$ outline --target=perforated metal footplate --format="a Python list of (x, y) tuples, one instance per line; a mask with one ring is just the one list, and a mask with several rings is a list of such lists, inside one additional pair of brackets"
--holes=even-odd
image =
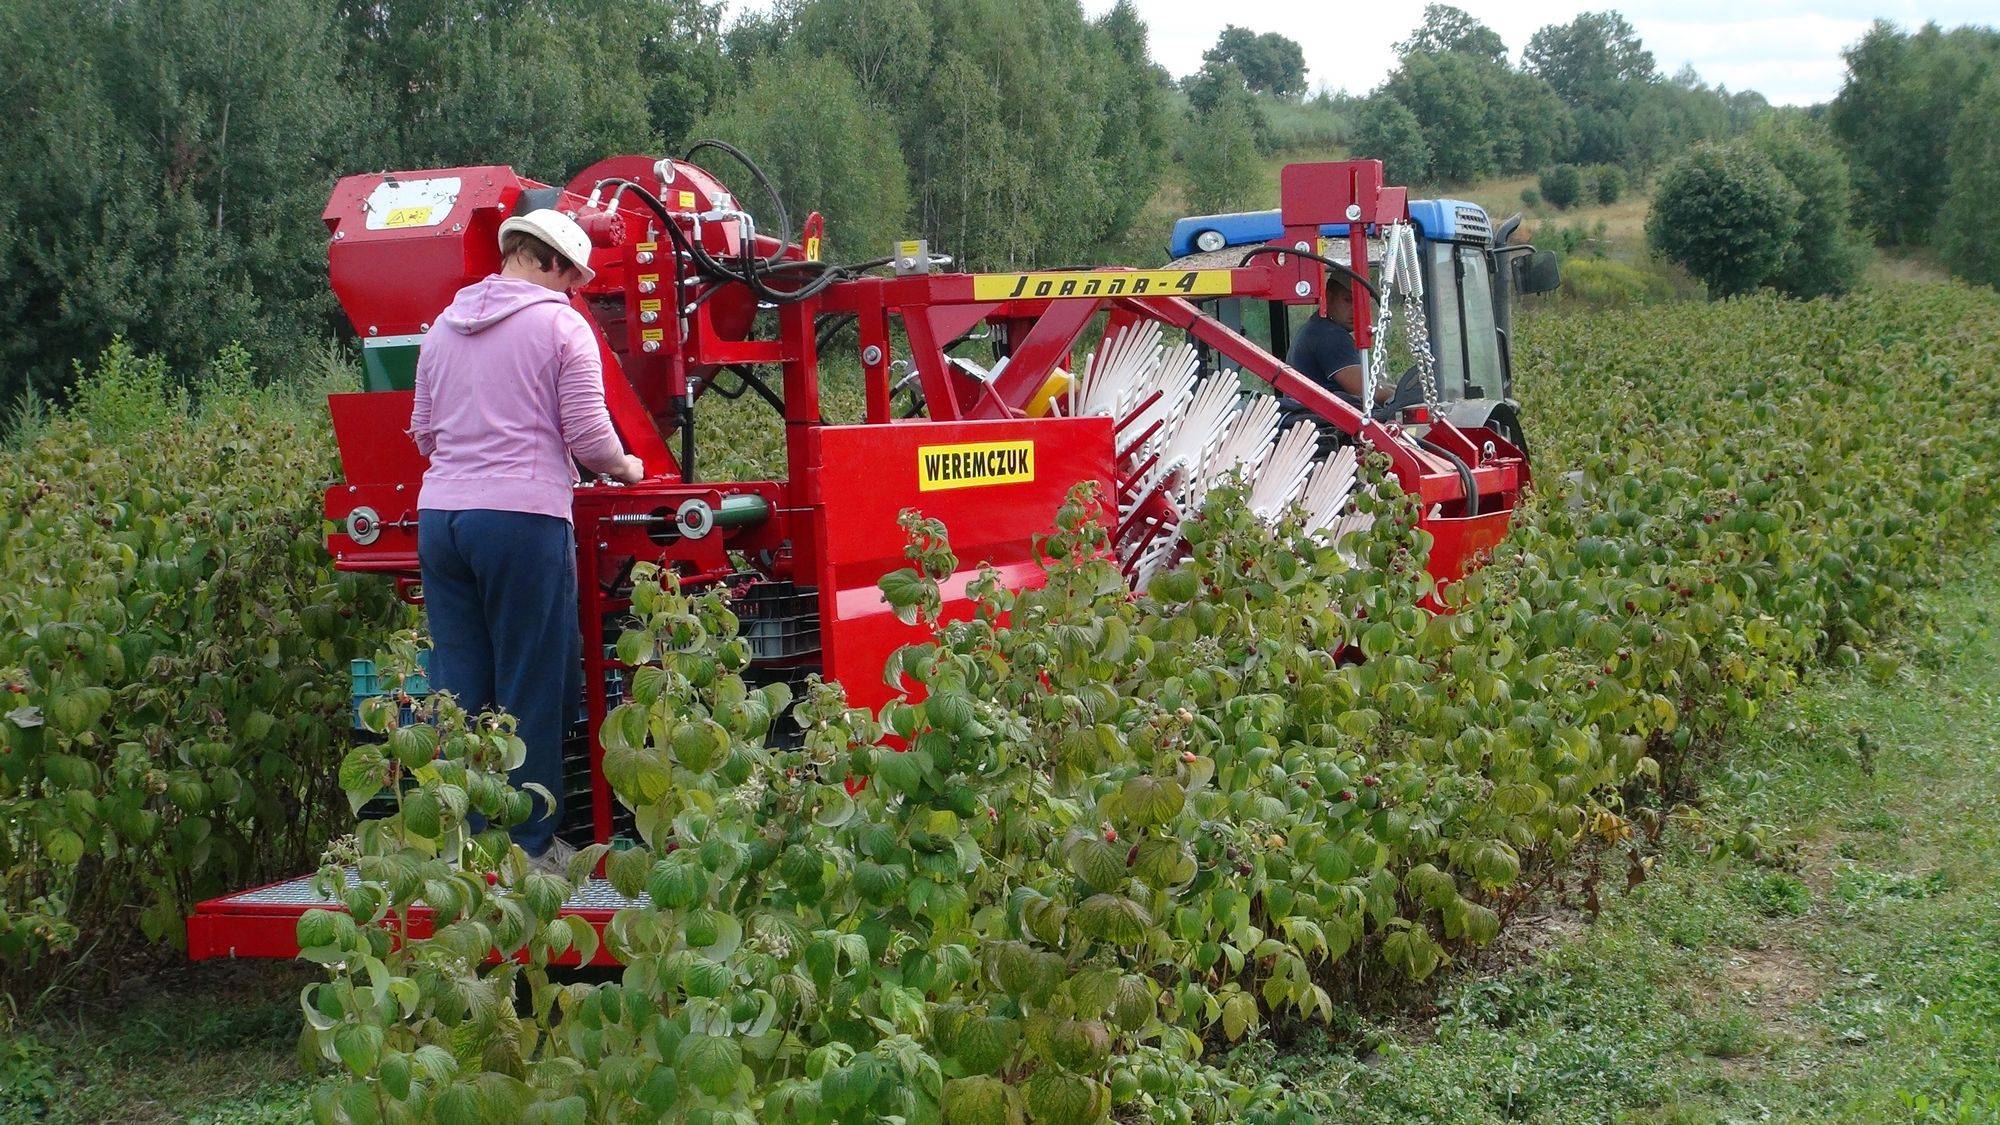
[[(284, 906), (311, 907), (335, 904), (335, 900), (317, 894), (312, 886), (314, 876), (306, 875), (287, 881), (226, 896), (216, 902), (223, 906)], [(632, 899), (618, 893), (607, 880), (592, 877), (567, 899), (561, 908), (565, 912), (592, 911), (612, 911), (651, 904), (647, 896)], [(355, 869), (348, 868), (345, 873), (348, 887), (357, 884), (360, 879)]]

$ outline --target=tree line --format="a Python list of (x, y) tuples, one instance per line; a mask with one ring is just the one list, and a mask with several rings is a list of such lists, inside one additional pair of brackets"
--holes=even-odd
[(922, 234), (963, 262), (987, 266), (1089, 261), (1123, 237), (1154, 190), (1169, 154), (1171, 93), (1168, 76), (1149, 58), (1145, 29), (1129, 2), (1089, 19), (1076, 0), (790, 0), (725, 28), (722, 4), (694, 0), (300, 0), (150, 0), (5, 0), (0, 5), (0, 82), (11, 94), (15, 122), (0, 141), (0, 402), (64, 391), (76, 357), (95, 355), (117, 336), (188, 371), (236, 340), (267, 370), (278, 370), (341, 325), (325, 280), (322, 209), (335, 178), (354, 171), (503, 163), (544, 182), (560, 183), (600, 156), (623, 152), (678, 154), (692, 138), (720, 134), (750, 149), (780, 183), (789, 207), (825, 211), (831, 253), (851, 259), (877, 257), (894, 237)]
[[(1195, 74), (1177, 82), (1150, 57), (1146, 27), (1129, 0), (1091, 18), (1077, 0), (787, 0), (730, 22), (711, 0), (262, 0), (0, 0), (1, 73), (16, 113), (0, 149), (0, 401), (64, 393), (77, 357), (95, 355), (118, 336), (186, 371), (238, 341), (265, 371), (279, 371), (344, 327), (325, 282), (321, 209), (336, 177), (356, 171), (499, 163), (556, 184), (603, 155), (622, 152), (680, 153), (693, 138), (718, 135), (750, 151), (772, 174), (792, 211), (822, 210), (835, 258), (874, 258), (895, 238), (920, 235), (967, 267), (1000, 268), (1156, 258), (1172, 214), (1258, 206), (1270, 153), (1381, 156), (1396, 181), (1433, 185), (1582, 165), (1586, 194), (1604, 199), (1692, 142), (1736, 136), (1772, 114), (1760, 95), (1708, 86), (1690, 71), (1664, 78), (1628, 23), (1614, 12), (1589, 13), (1536, 32), (1515, 66), (1499, 36), (1459, 9), (1435, 4), (1399, 48), (1397, 69), (1368, 96), (1307, 95), (1303, 50), (1283, 32), (1225, 28)], [(1941, 129), (1904, 71), (1928, 67), (1921, 36), (1868, 65), (1891, 79), (1923, 129), (1896, 130), (1907, 145)], [(1918, 210), (1943, 191), (1929, 179), (1906, 189)], [(1895, 234), (1937, 229), (1933, 216)]]
[(1869, 252), (1863, 234), (1892, 252), (1932, 255), (1955, 275), (2000, 285), (2000, 237), (1985, 208), (2000, 190), (2000, 31), (1979, 26), (1944, 30), (1932, 23), (1912, 33), (1880, 20), (1845, 54), (1848, 75), (1834, 100), (1730, 143), (1696, 145), (1661, 175), (1648, 225), (1649, 242), (1662, 253), (1685, 266), (1719, 296), (1767, 285), (1801, 298), (1841, 291), (1857, 277)]

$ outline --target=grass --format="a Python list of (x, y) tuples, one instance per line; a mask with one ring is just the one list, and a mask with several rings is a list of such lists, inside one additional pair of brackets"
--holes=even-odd
[(2000, 826), (1991, 815), (2000, 791), (2000, 555), (1990, 553), (1957, 585), (1930, 595), (1937, 626), (1920, 645), (1880, 652), (1866, 671), (1816, 680), (1753, 725), (1705, 795), (1705, 820), (1669, 834), (1646, 882), (1606, 898), (1596, 920), (1559, 901), (1515, 943), (1539, 928), (1557, 935), (1535, 954), (1500, 967), (1473, 967), (1442, 991), (1433, 1020), (1385, 1023), (1336, 1044), (1323, 1038), (1286, 1058), (1251, 1047), (1244, 1064), (1287, 1071), (1301, 1088), (1330, 1096), (1356, 1119), (1454, 1121), (2000, 1120)]
[(0, 1032), (0, 1121), (155, 1123), (188, 1121), (214, 1125), (250, 1125), (311, 1120), (304, 1104), (313, 1079), (293, 1053), (301, 1022), (297, 994), (319, 971), (305, 964), (254, 962), (207, 962), (160, 969), (137, 976), (118, 992), (83, 1004), (48, 1004), (29, 1026)]

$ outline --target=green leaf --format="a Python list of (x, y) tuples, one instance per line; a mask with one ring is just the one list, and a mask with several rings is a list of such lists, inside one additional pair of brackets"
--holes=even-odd
[(375, 1025), (350, 1023), (342, 1026), (334, 1033), (334, 1045), (339, 1058), (351, 1073), (361, 1077), (371, 1077), (377, 1069), (384, 1043), (384, 1033), (382, 1028)]
[(1080, 930), (1087, 935), (1116, 945), (1130, 947), (1144, 944), (1153, 922), (1143, 906), (1134, 900), (1110, 893), (1101, 893), (1092, 896), (1077, 907), (1072, 916)]
[(742, 1066), (741, 1050), (732, 1038), (696, 1033), (682, 1039), (675, 1053), (675, 1068), (686, 1081), (711, 1096), (721, 1096), (735, 1085)]

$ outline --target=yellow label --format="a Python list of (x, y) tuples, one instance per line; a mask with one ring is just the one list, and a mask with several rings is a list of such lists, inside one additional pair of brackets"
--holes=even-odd
[(922, 240), (911, 240), (898, 242), (897, 257), (913, 257), (922, 251), (923, 245)]
[(643, 274), (638, 275), (636, 280), (641, 283), (658, 283), (660, 274), (655, 273)]
[(388, 212), (383, 224), (384, 228), (396, 228), (431, 225), (433, 208), (427, 205), (396, 208)]
[(640, 300), (639, 305), (641, 312), (652, 312), (656, 313), (660, 311), (662, 307), (662, 301), (657, 298), (648, 298)]
[(974, 275), (973, 292), (975, 300), (1105, 297), (1226, 295), (1232, 292), (1231, 271), (1224, 269), (1201, 270), (1073, 271)]
[(635, 245), (635, 250), (642, 252), (654, 252), (657, 248), (657, 242), (642, 242)]
[(807, 238), (804, 249), (806, 260), (816, 261), (820, 260), (821, 239), (816, 236)]
[(642, 342), (659, 341), (663, 340), (663, 329), (657, 328), (642, 329)]
[(920, 491), (929, 491), (1028, 482), (1034, 480), (1034, 442), (1024, 440), (927, 446), (917, 449)]
[(685, 210), (693, 209), (696, 205), (696, 197), (694, 192), (683, 190), (678, 193), (678, 207)]

